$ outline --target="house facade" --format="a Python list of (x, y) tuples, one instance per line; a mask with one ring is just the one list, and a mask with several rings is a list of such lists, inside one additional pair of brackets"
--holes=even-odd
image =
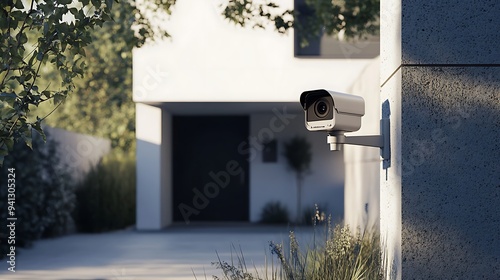
[[(290, 210), (291, 218), (295, 218), (297, 193), (295, 175), (287, 166), (283, 153), (283, 145), (294, 136), (306, 137), (312, 148), (311, 171), (305, 178), (301, 195), (303, 209), (319, 204), (336, 219), (344, 219), (345, 173), (343, 152), (334, 153), (329, 151), (325, 133), (309, 133), (304, 126), (303, 112), (298, 100), (300, 93), (306, 90), (322, 88), (345, 92), (350, 91), (361, 73), (372, 62), (371, 58), (351, 58), (358, 54), (373, 52), (372, 45), (337, 45), (337, 54), (328, 53), (328, 58), (297, 55), (293, 30), (282, 36), (269, 27), (265, 30), (236, 27), (221, 16), (219, 8), (212, 1), (190, 0), (177, 3), (170, 20), (164, 24), (173, 39), (147, 45), (134, 51), (134, 100), (136, 104), (137, 168), (137, 228), (141, 230), (157, 230), (174, 223), (187, 223), (203, 221), (226, 221), (257, 222), (266, 203), (278, 201)], [(293, 8), (294, 1), (283, 1), (283, 8)], [(362, 124), (378, 123), (378, 117), (372, 118)], [(354, 200), (355, 205), (366, 205), (364, 201)]]

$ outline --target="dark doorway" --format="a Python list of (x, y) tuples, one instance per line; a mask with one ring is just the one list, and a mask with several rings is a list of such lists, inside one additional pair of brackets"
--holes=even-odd
[(244, 141), (248, 141), (249, 131), (249, 118), (245, 116), (173, 116), (173, 195), (174, 221), (249, 221), (249, 188), (248, 177), (249, 167), (247, 154), (243, 155), (238, 152), (238, 146)]

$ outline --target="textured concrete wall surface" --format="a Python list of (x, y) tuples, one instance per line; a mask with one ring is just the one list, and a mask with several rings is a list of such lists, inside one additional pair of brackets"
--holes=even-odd
[(401, 33), (402, 59), (404, 64), (487, 64), (500, 63), (500, 50), (499, 46), (500, 34), (499, 30), (500, 24), (500, 5), (498, 0), (487, 0), (475, 1), (459, 0), (421, 1), (399, 0), (402, 4), (402, 17)]
[(500, 67), (404, 67), (402, 71), (402, 219), (402, 279), (500, 279), (500, 149), (499, 140), (500, 110)]
[(386, 279), (500, 279), (500, 141), (500, 34), (497, 30), (500, 25), (500, 2), (491, 0), (477, 2), (448, 0), (433, 2), (423, 2), (404, 0), (381, 0), (381, 103), (386, 105), (391, 119), (391, 161), (388, 169), (381, 172), (381, 237), (385, 247)]

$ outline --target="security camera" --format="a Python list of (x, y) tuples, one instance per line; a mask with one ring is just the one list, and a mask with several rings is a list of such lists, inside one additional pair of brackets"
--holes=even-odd
[(332, 132), (336, 131), (351, 132), (359, 130), (361, 126), (361, 118), (364, 114), (365, 110), (364, 99), (359, 96), (320, 89), (303, 92), (300, 97), (300, 102), (305, 112), (305, 122), (306, 128), (310, 131), (323, 131)]
[(310, 131), (325, 131), (328, 133), (327, 138), (327, 142), (330, 146), (330, 150), (335, 151), (340, 151), (345, 144), (366, 146), (371, 147), (377, 147), (381, 149), (381, 155), (384, 160), (390, 160), (390, 121), (388, 118), (380, 120), (380, 135), (356, 136), (345, 136), (344, 132), (353, 132), (359, 130), (361, 126), (361, 119), (365, 112), (365, 106), (363, 97), (320, 89), (303, 92), (300, 97), (300, 102), (305, 112), (305, 122), (306, 128)]

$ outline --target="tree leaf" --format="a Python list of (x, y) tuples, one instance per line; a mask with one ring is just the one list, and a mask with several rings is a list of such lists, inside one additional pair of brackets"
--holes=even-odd
[(17, 0), (15, 3), (15, 8), (20, 9), (20, 10), (24, 9), (23, 1), (21, 0)]
[(30, 137), (24, 137), (25, 144), (32, 150), (33, 150), (32, 142), (32, 138)]
[(34, 123), (32, 124), (32, 128), (39, 133), (42, 137), (45, 142), (46, 140), (46, 136), (41, 126), (41, 119), (38, 120)]
[(106, 0), (106, 4), (109, 10), (111, 10), (113, 5), (114, 0)]
[(58, 0), (59, 4), (67, 5), (72, 3), (72, 0), (59, 0), (59, 2)]
[(8, 99), (13, 99), (17, 98), (17, 95), (14, 93), (9, 93), (3, 92), (1, 93), (0, 94), (0, 100), (5, 101), (10, 100)]

